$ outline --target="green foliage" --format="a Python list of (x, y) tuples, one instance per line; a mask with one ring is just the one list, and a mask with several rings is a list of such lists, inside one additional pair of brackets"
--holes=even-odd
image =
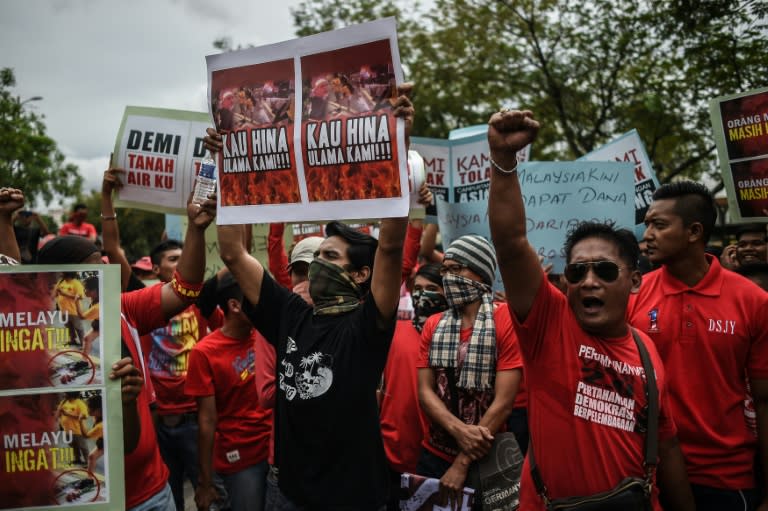
[(77, 166), (66, 163), (64, 155), (58, 150), (55, 142), (46, 135), (46, 129), (41, 117), (23, 106), (25, 102), (12, 94), (10, 89), (15, 86), (15, 79), (12, 69), (2, 68), (0, 72), (0, 185), (22, 189), (31, 204), (37, 198), (42, 198), (48, 205), (56, 193), (69, 198), (80, 193), (82, 182)]
[[(163, 214), (131, 208), (122, 208), (117, 210), (121, 242), (121, 245), (130, 261), (149, 254), (151, 249), (160, 242), (165, 226), (165, 218)], [(98, 232), (102, 233), (102, 221), (100, 217), (101, 205), (101, 195), (99, 191), (92, 191), (89, 196), (79, 198), (77, 202), (81, 202), (87, 205), (88, 209), (87, 221), (95, 226)]]
[(414, 100), (417, 110), (414, 135), (445, 137), (450, 129), (485, 122), (501, 105), (531, 109), (544, 126), (533, 148), (535, 159), (574, 159), (635, 127), (643, 139), (662, 183), (680, 175), (695, 178), (706, 172), (719, 179), (707, 103), (715, 96), (735, 93), (764, 85), (768, 70), (768, 4), (749, 0), (672, 0), (666, 3), (649, 0), (594, 0), (586, 3), (572, 0), (436, 0), (428, 11), (420, 12), (404, 2), (361, 0), (306, 0), (293, 13), (298, 35), (303, 36), (389, 15), (397, 16), (400, 51), (407, 79), (416, 83)]

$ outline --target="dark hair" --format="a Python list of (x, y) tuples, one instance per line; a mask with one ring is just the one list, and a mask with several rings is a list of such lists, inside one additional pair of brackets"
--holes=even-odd
[(579, 224), (568, 233), (565, 244), (566, 262), (570, 262), (572, 250), (577, 243), (588, 238), (597, 238), (605, 240), (615, 244), (619, 251), (619, 256), (628, 266), (631, 271), (637, 269), (638, 261), (640, 253), (637, 241), (633, 233), (626, 229), (621, 228), (619, 229), (615, 228), (613, 224), (596, 222), (583, 222)]
[(338, 221), (332, 221), (326, 225), (325, 232), (327, 237), (338, 236), (344, 239), (349, 245), (347, 252), (347, 256), (353, 270), (360, 270), (367, 265), (372, 271), (374, 263), (375, 253), (378, 246), (378, 241), (374, 238)]
[(68, 391), (70, 392), (65, 392), (65, 397), (68, 399), (77, 399), (81, 397), (81, 396), (79, 391)]
[(69, 271), (65, 271), (60, 275), (62, 275), (62, 279), (76, 279), (78, 278), (78, 274), (77, 272)]
[(91, 323), (91, 327), (94, 331), (99, 332), (100, 332), (100, 323), (98, 319), (94, 319)]
[(86, 278), (84, 282), (83, 281), (84, 288), (85, 290), (92, 291), (98, 291), (99, 287), (99, 281), (98, 277), (94, 276), (93, 276)]
[(183, 249), (183, 243), (180, 241), (172, 239), (167, 239), (158, 244), (154, 247), (150, 253), (150, 257), (151, 261), (154, 265), (159, 265), (162, 259), (162, 255), (167, 251), (178, 249)]
[(758, 233), (762, 235), (764, 240), (768, 239), (768, 234), (766, 230), (766, 224), (762, 223), (753, 223), (741, 225), (738, 229), (736, 233), (736, 239), (739, 240), (744, 234), (751, 233)]
[(244, 295), (239, 284), (230, 272), (226, 272), (218, 278), (216, 290), (216, 303), (226, 315), (228, 311), (228, 301), (231, 299), (235, 299), (241, 302), (244, 300)]
[(87, 399), (87, 406), (89, 410), (97, 410), (102, 411), (102, 399), (100, 394), (94, 394)]
[(713, 194), (703, 184), (691, 181), (685, 180), (661, 185), (653, 194), (653, 200), (675, 199), (674, 211), (682, 220), (685, 227), (697, 222), (701, 223), (703, 227), (703, 240), (704, 244), (708, 243), (715, 226), (717, 218), (717, 209)]
[(87, 209), (87, 205), (83, 203), (78, 203), (74, 205), (73, 210), (74, 211), (76, 211), (82, 209)]
[(69, 235), (55, 237), (47, 242), (37, 254), (37, 264), (79, 264), (95, 253), (101, 253), (97, 246), (86, 238), (74, 235)]
[(433, 263), (420, 266), (416, 273), (416, 277), (420, 276), (438, 285), (443, 286), (442, 277), (440, 274), (440, 264)]

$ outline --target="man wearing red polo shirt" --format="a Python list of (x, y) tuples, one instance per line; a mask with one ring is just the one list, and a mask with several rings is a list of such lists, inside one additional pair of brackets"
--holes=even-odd
[[(684, 181), (662, 186), (654, 193), (654, 200), (645, 217), (646, 229), (643, 240), (647, 243), (649, 260), (660, 268), (644, 276), (640, 292), (628, 307), (628, 316), (635, 327), (644, 331), (653, 339), (665, 365), (669, 381), (670, 401), (698, 510), (751, 510), (758, 509), (754, 465), (756, 452), (760, 452), (764, 464), (768, 455), (768, 295), (744, 277), (723, 269), (717, 259), (704, 252), (718, 216), (713, 197), (703, 184)], [(745, 374), (749, 377), (757, 411), (757, 439), (747, 426), (744, 405), (747, 389)], [(768, 509), (768, 500), (759, 509)]]

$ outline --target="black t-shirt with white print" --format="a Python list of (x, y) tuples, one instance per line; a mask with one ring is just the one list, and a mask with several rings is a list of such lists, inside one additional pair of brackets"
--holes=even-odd
[(312, 509), (357, 510), (378, 509), (386, 503), (388, 482), (387, 467), (379, 425), (378, 410), (375, 393), (384, 367), (396, 324), (395, 316), (381, 329), (378, 314), (372, 295), (354, 311), (338, 315), (314, 316), (312, 308), (299, 296), (282, 287), (265, 273), (258, 306), (245, 302), (244, 311), (254, 325), (276, 349), (275, 461), (279, 469), (279, 487), (292, 502)]

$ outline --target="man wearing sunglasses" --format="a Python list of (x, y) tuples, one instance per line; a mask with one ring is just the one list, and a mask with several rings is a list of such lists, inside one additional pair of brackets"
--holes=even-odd
[[(509, 305), (524, 360), (529, 397), (529, 425), (531, 441), (521, 480), (520, 511), (543, 510), (547, 506), (534, 485), (529, 461), (533, 451), (548, 499), (589, 496), (610, 490), (626, 477), (645, 478), (644, 456), (647, 422), (647, 402), (643, 365), (625, 315), (630, 294), (638, 292), (642, 278), (637, 268), (639, 249), (632, 233), (603, 224), (585, 223), (570, 233), (566, 242), (565, 295), (546, 280), (536, 253), (527, 240), (525, 208), (516, 171), (516, 152), (534, 140), (540, 126), (530, 111), (502, 111), (491, 116), (488, 133), (492, 170), (489, 203), (490, 226)], [(640, 334), (653, 364), (659, 393), (658, 446), (659, 465), (651, 501), (653, 510), (660, 510), (657, 485), (666, 501), (666, 509), (693, 509), (693, 503), (667, 402), (666, 376), (657, 352), (646, 336)]]
[[(717, 259), (704, 251), (716, 223), (717, 211), (714, 199), (705, 186), (691, 181), (682, 181), (662, 186), (657, 189), (645, 218), (646, 229), (644, 235), (650, 261), (661, 268), (646, 275), (639, 293), (630, 304), (628, 317), (634, 326), (648, 333), (657, 346), (669, 376), (670, 401), (698, 510), (757, 510), (754, 456), (759, 452), (764, 465), (768, 460), (768, 294), (744, 277), (723, 269)], [(748, 377), (757, 413), (757, 437), (749, 428), (745, 417)], [(768, 499), (758, 509), (768, 510)]]

